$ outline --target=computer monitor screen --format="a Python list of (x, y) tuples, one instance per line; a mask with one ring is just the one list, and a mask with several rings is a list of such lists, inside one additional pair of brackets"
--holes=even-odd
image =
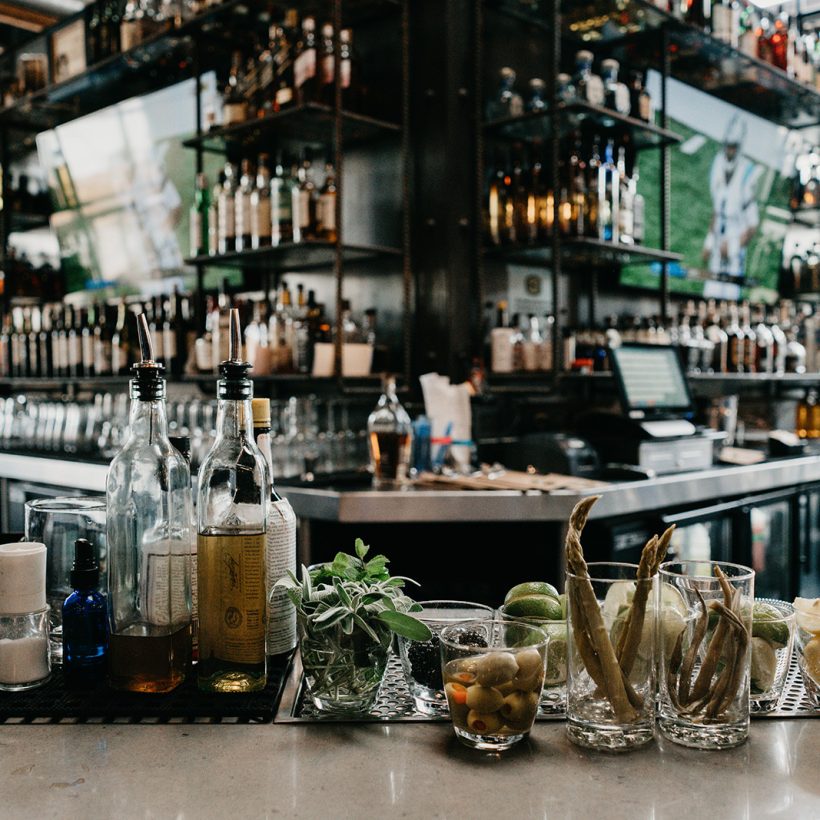
[(692, 398), (676, 350), (671, 347), (652, 345), (623, 345), (611, 351), (616, 375), (625, 412), (633, 414), (638, 410), (648, 414), (684, 415), (692, 410)]

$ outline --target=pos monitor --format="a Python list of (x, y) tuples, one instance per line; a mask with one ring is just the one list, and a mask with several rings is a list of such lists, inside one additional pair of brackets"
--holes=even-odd
[(676, 350), (668, 346), (641, 344), (625, 344), (610, 351), (615, 376), (624, 413), (632, 419), (677, 419), (690, 418), (694, 412), (692, 396)]

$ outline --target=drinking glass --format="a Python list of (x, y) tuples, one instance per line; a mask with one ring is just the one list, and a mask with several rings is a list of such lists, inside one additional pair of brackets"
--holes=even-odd
[[(811, 602), (804, 599), (797, 599), (795, 603), (796, 613), (796, 629), (795, 642), (797, 649), (797, 658), (807, 696), (812, 706), (816, 709), (820, 709), (820, 614), (811, 606)], [(798, 600), (805, 606), (797, 609)]]
[(447, 713), (447, 704), (441, 670), (440, 632), (448, 626), (474, 620), (490, 619), (494, 616), (492, 608), (478, 603), (448, 600), (419, 601), (422, 610), (412, 614), (427, 625), (433, 635), (429, 641), (414, 641), (401, 636), (397, 637), (399, 654), (408, 687), (418, 711), (424, 714), (439, 715)]
[(754, 597), (754, 570), (741, 565), (712, 561), (685, 561), (662, 563), (660, 570), (662, 611), (659, 631), (659, 728), (663, 735), (675, 743), (699, 749), (729, 748), (742, 744), (748, 738), (750, 706), (750, 673), (753, 601)]
[(500, 606), (498, 615), (504, 620), (524, 622), (541, 629), (549, 636), (550, 640), (547, 656), (546, 670), (543, 690), (541, 695), (539, 713), (545, 715), (557, 715), (566, 713), (567, 649), (567, 620), (554, 620), (533, 616), (514, 616), (506, 613), (505, 606)]
[(783, 691), (789, 668), (794, 634), (795, 616), (794, 607), (787, 602), (769, 599), (756, 599), (754, 603), (752, 627), (750, 674), (750, 710), (754, 713), (762, 713), (774, 710), (777, 706)]
[(79, 538), (88, 539), (95, 547), (100, 569), (100, 591), (106, 592), (106, 503), (104, 497), (83, 497), (79, 496), (29, 500), (25, 506), (25, 533), (27, 541), (40, 542), (46, 544), (46, 599), (50, 608), (49, 621), (49, 635), (52, 662), (62, 663), (62, 603), (71, 592), (70, 575), (74, 554), (74, 541)]
[(440, 634), (442, 675), (450, 713), (455, 733), (461, 742), (472, 748), (496, 752), (510, 748), (529, 734), (536, 716), (544, 677), (549, 637), (540, 629), (520, 621), (511, 622), (494, 619), (470, 621), (445, 627)]
[(590, 748), (611, 751), (623, 751), (646, 744), (653, 739), (655, 710), (655, 635), (657, 578), (636, 581), (638, 564), (601, 562), (588, 564), (588, 578), (567, 571), (568, 633), (567, 733), (571, 742)]

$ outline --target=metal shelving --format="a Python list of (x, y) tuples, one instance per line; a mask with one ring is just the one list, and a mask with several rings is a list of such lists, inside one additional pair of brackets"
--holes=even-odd
[[(592, 238), (561, 238), (561, 253), (564, 265), (574, 268), (585, 266), (592, 267), (606, 265), (623, 265), (655, 262), (659, 263), (679, 261), (683, 256), (672, 252), (638, 245), (620, 244)], [(505, 246), (486, 248), (484, 252), (485, 256), (525, 265), (542, 266), (550, 264), (553, 258), (553, 248), (549, 245), (543, 244), (532, 246)]]
[[(583, 124), (593, 124), (601, 128), (629, 136), (632, 146), (637, 150), (678, 143), (684, 139), (681, 135), (652, 123), (636, 119), (606, 108), (579, 100), (558, 105), (557, 111), (560, 122), (559, 136), (565, 136)], [(485, 123), (484, 128), (487, 134), (512, 140), (543, 140), (549, 138), (551, 110), (529, 112), (519, 116), (503, 118)]]

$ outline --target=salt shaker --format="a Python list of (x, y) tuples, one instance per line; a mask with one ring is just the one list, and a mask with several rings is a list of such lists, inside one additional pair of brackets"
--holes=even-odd
[(48, 631), (48, 618), (49, 608), (46, 604), (46, 546), (32, 541), (0, 545), (0, 691), (21, 691), (41, 685), (49, 679), (51, 670), (50, 665)]

